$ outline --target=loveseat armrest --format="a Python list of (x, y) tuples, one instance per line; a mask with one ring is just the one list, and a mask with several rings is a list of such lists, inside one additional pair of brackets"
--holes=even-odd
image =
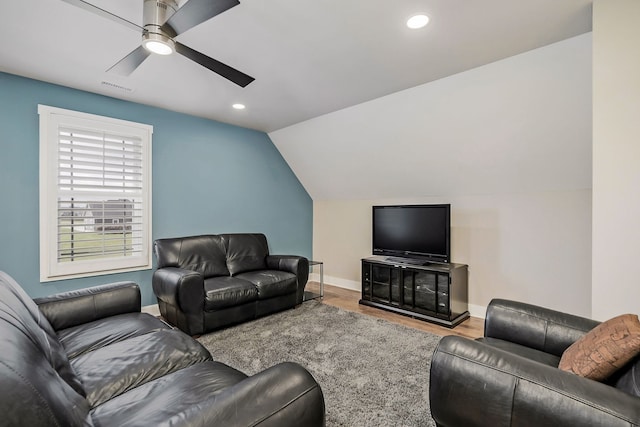
[(432, 417), (440, 427), (536, 426), (551, 425), (558, 427), (591, 426), (613, 427), (622, 426), (638, 426), (640, 421), (640, 398), (631, 395), (607, 385), (575, 375), (475, 341), (455, 336), (448, 336), (441, 340), (435, 351), (431, 362), (429, 397)]
[(201, 313), (204, 309), (204, 277), (199, 272), (175, 267), (167, 267), (156, 270), (153, 274), (152, 282), (153, 290), (157, 298), (170, 305), (180, 308), (183, 312), (192, 314)]
[(58, 330), (116, 315), (141, 311), (141, 296), (139, 287), (135, 282), (126, 281), (107, 284), (56, 294), (50, 296), (33, 299), (55, 330)]
[(248, 378), (221, 392), (208, 407), (215, 416), (203, 418), (215, 420), (215, 425), (226, 426), (253, 426), (270, 427), (293, 426), (320, 427), (325, 425), (325, 407), (323, 394), (320, 387), (308, 371), (298, 364), (290, 362), (285, 362), (271, 367)]
[(594, 320), (569, 314), (530, 304), (502, 299), (493, 299), (487, 308), (484, 333), (485, 337), (496, 338), (519, 344), (555, 355), (560, 357), (568, 347), (600, 323)]
[(297, 294), (296, 298), (297, 304), (301, 304), (304, 296), (304, 289), (307, 283), (309, 274), (309, 262), (307, 258), (301, 256), (289, 255), (269, 255), (266, 257), (267, 269), (286, 271), (295, 274), (297, 278)]

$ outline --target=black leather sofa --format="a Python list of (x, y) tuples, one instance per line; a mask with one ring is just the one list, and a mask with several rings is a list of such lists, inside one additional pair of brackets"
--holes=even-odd
[(434, 352), (430, 370), (430, 385), (429, 396), (432, 416), (439, 427), (523, 427), (536, 426), (573, 427), (578, 426), (627, 427), (640, 426), (640, 357), (631, 361), (604, 384), (557, 369), (563, 353), (569, 346), (600, 323), (596, 321), (524, 303), (498, 299), (491, 302), (487, 309), (484, 338), (473, 340), (452, 336), (443, 338)]
[(154, 242), (154, 250), (159, 265), (153, 276), (153, 287), (162, 317), (190, 335), (196, 335), (293, 307), (302, 303), (309, 272), (309, 262), (304, 256), (270, 255), (266, 238), (263, 234), (221, 234), (159, 239)]
[(281, 363), (250, 377), (224, 364), (213, 361), (208, 351), (191, 337), (152, 316), (140, 312), (140, 291), (136, 284), (129, 282), (116, 283), (32, 300), (6, 273), (0, 272), (0, 425), (5, 426), (226, 426), (324, 426), (324, 401), (320, 387), (305, 369), (294, 363)]

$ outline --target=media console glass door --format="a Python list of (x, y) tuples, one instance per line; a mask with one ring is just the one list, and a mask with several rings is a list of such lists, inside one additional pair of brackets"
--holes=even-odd
[(444, 264), (415, 266), (387, 261), (382, 257), (373, 256), (362, 260), (362, 297), (358, 303), (387, 310), (450, 327), (454, 327), (469, 317), (468, 306), (468, 289), (467, 276), (468, 266), (463, 264)]
[(409, 268), (398, 268), (394, 266), (389, 266), (365, 263), (363, 267), (363, 298), (413, 311), (422, 311), (434, 314), (450, 315), (449, 304), (449, 274), (432, 271), (416, 270)]

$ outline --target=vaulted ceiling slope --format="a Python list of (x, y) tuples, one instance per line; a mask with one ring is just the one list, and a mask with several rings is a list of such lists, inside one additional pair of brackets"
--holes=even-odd
[(314, 200), (412, 199), (431, 196), (510, 194), (556, 191), (577, 191), (591, 188), (592, 109), (592, 37), (591, 33), (582, 35), (464, 72), (322, 116), (270, 133), (270, 137)]
[[(423, 0), (247, 0), (178, 36), (178, 41), (253, 76), (256, 80), (243, 89), (178, 55), (149, 57), (131, 76), (124, 77), (104, 72), (140, 44), (140, 33), (60, 0), (16, 0), (2, 2), (3, 24), (0, 28), (0, 70), (49, 82), (269, 132), (354, 105), (448, 76), (591, 31), (591, 0), (449, 0), (445, 1)], [(87, 0), (95, 5), (142, 26), (142, 0)], [(404, 24), (407, 18), (418, 11), (431, 17), (428, 27), (411, 31)], [(230, 108), (233, 103), (244, 103), (247, 108), (238, 112)]]

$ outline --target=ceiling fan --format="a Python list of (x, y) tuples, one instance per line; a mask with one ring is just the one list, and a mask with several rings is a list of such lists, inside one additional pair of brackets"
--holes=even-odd
[(221, 62), (207, 56), (175, 40), (177, 36), (195, 26), (239, 4), (239, 0), (189, 0), (179, 9), (176, 0), (143, 0), (143, 27), (82, 0), (61, 0), (126, 26), (142, 33), (142, 44), (106, 71), (113, 72), (123, 75), (129, 75), (149, 56), (153, 53), (167, 55), (176, 52), (201, 65), (240, 86), (245, 87), (255, 79)]

